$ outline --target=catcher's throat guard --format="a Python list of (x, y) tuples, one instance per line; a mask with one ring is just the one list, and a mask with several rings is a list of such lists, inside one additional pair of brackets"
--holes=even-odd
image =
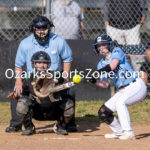
[(60, 91), (74, 86), (76, 84), (72, 81), (73, 82), (68, 82), (61, 84), (58, 83), (58, 79), (51, 78), (49, 74), (45, 74), (43, 78), (43, 75), (39, 76), (35, 82), (32, 82), (33, 89), (36, 96), (40, 98), (44, 98), (49, 96), (50, 100), (52, 101), (50, 102), (59, 101), (59, 98), (55, 98), (54, 96), (54, 92), (55, 93)]

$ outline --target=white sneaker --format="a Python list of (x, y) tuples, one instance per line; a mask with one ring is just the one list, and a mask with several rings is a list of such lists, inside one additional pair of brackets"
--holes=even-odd
[(105, 134), (104, 137), (108, 139), (110, 138), (111, 139), (115, 139), (120, 138), (118, 137), (122, 135), (113, 133), (111, 134)]
[(122, 135), (120, 136), (119, 137), (120, 140), (126, 140), (131, 139), (135, 139), (135, 136), (133, 132), (129, 131), (124, 131)]

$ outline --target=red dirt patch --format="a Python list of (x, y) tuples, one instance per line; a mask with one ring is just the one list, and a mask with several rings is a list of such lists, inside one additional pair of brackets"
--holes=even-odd
[(150, 150), (150, 127), (147, 125), (134, 125), (133, 128), (135, 132), (137, 140), (131, 140), (121, 141), (117, 139), (104, 139), (104, 134), (107, 133), (111, 133), (111, 131), (107, 125), (103, 124), (99, 127), (99, 123), (93, 122), (79, 122), (78, 125), (78, 132), (74, 133), (70, 133), (67, 136), (57, 135), (53, 132), (52, 128), (54, 124), (54, 122), (36, 122), (35, 127), (36, 125), (36, 130), (37, 134), (30, 136), (23, 136), (22, 137), (21, 132), (17, 133), (7, 133), (5, 132), (6, 124), (1, 124), (0, 127), (0, 150)]

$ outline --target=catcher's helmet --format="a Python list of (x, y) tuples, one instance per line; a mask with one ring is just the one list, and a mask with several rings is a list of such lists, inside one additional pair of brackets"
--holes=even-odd
[(48, 68), (49, 68), (51, 61), (50, 57), (47, 53), (43, 51), (39, 51), (39, 52), (34, 53), (31, 59), (32, 65), (33, 69), (34, 68), (34, 64), (37, 62), (43, 62), (48, 63)]
[(93, 47), (94, 53), (98, 54), (99, 52), (97, 49), (97, 45), (100, 44), (108, 44), (108, 50), (111, 51), (112, 51), (113, 47), (114, 49), (114, 44), (110, 36), (106, 34), (102, 34), (98, 36), (97, 36), (94, 42)]
[[(49, 32), (50, 32), (52, 27), (54, 27), (53, 23), (50, 21), (49, 20), (49, 19), (44, 16), (37, 16), (37, 17), (33, 19), (32, 23), (29, 27), (30, 31), (33, 32), (36, 39), (40, 44), (44, 44), (49, 38)], [(46, 33), (44, 37), (40, 35), (35, 32), (35, 28), (40, 28), (43, 27), (48, 30), (44, 32), (46, 32)]]

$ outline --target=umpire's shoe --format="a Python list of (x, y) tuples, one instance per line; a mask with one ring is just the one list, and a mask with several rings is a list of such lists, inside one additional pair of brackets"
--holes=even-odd
[(36, 133), (35, 128), (34, 126), (30, 127), (29, 127), (22, 131), (22, 135), (24, 135), (28, 136)]
[(17, 127), (13, 126), (10, 126), (6, 128), (5, 131), (6, 132), (10, 133), (17, 132), (21, 132), (22, 128), (21, 130), (21, 126), (15, 126)]

